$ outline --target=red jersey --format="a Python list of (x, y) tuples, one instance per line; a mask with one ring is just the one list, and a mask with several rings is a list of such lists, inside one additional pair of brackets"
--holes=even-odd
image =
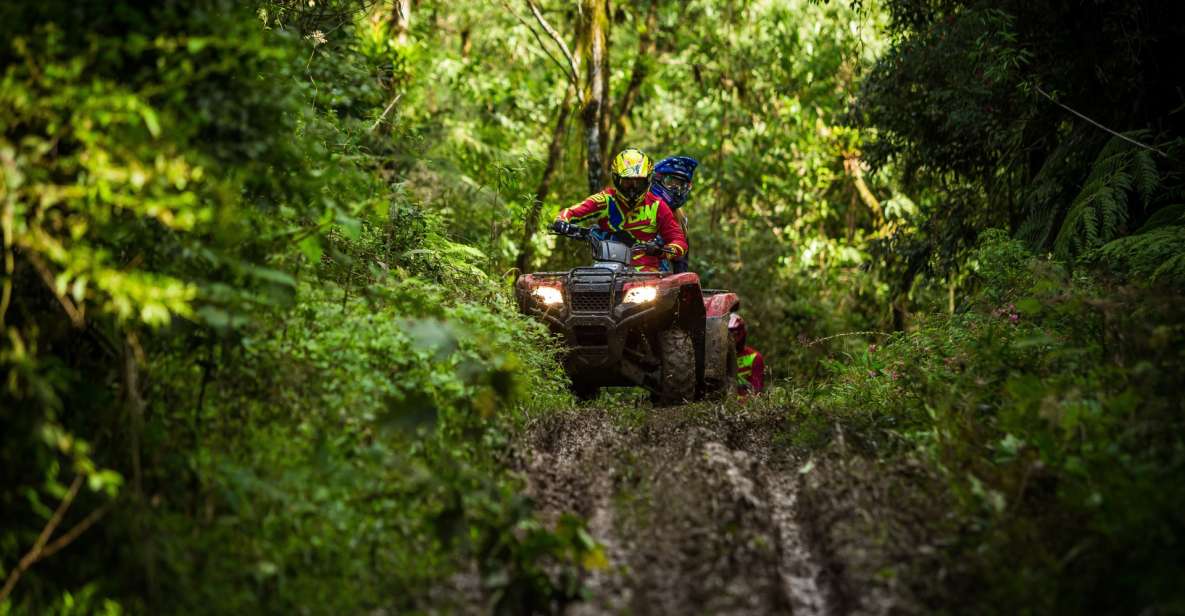
[[(639, 242), (651, 241), (660, 234), (669, 248), (675, 251), (674, 258), (681, 257), (687, 253), (688, 247), (685, 235), (673, 212), (665, 201), (652, 193), (647, 193), (637, 207), (625, 209), (614, 188), (609, 187), (579, 203), (561, 211), (557, 218), (572, 223), (595, 222), (601, 230), (612, 232), (625, 232)], [(635, 255), (633, 265), (642, 270), (657, 271), (661, 257), (646, 255)]]
[(737, 373), (738, 387), (742, 395), (762, 393), (764, 386), (764, 363), (763, 356), (754, 348), (745, 345), (742, 353), (737, 355), (737, 363), (738, 369)]

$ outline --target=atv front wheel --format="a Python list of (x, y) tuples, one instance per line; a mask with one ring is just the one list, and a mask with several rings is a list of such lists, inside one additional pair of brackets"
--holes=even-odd
[(668, 405), (681, 404), (693, 400), (696, 392), (696, 359), (694, 346), (691, 336), (687, 331), (677, 328), (672, 328), (659, 333), (659, 348), (661, 355), (661, 368), (659, 393), (657, 397), (657, 404)]

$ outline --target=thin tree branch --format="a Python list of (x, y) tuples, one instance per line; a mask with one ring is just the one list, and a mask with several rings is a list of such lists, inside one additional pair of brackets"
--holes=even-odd
[(576, 62), (568, 47), (556, 31), (547, 21), (532, 0), (524, 0), (531, 10), (537, 21), (544, 30), (559, 47), (567, 60), (571, 78), (573, 84), (579, 84), (579, 80), (578, 76), (579, 72)]
[(0, 294), (0, 330), (5, 329), (6, 315), (11, 302), (15, 269), (14, 243), (14, 205), (15, 197), (9, 196), (5, 201), (2, 212), (0, 212), (0, 230), (2, 230), (4, 280)]
[(862, 170), (862, 162), (860, 158), (856, 157), (848, 157), (844, 159), (844, 167), (848, 174), (852, 177), (859, 196), (872, 213), (877, 225), (882, 225), (884, 221), (883, 209), (879, 201), (871, 191), (864, 180)]
[(1165, 158), (1174, 159), (1171, 156), (1162, 150), (1133, 139), (1106, 126), (1096, 121), (1082, 113), (1056, 100), (1039, 86), (1034, 86), (1036, 91), (1044, 97), (1065, 110), (1112, 135), (1144, 149), (1158, 154)]
[(530, 32), (537, 42), (540, 48), (557, 66), (567, 79), (571, 82), (572, 76), (569, 72), (569, 68), (556, 57), (548, 48), (537, 31), (524, 19), (504, 0), (502, 3), (506, 10), (510, 13)]
[(374, 132), (386, 118), (395, 105), (402, 97), (403, 93), (400, 93), (394, 97), (386, 107), (380, 116), (369, 129), (369, 132)]
[[(3, 244), (4, 278), (3, 284), (0, 290), (0, 330), (5, 330), (6, 316), (12, 300), (13, 284), (15, 273), (15, 231), (15, 205), (17, 198), (15, 187), (10, 191), (5, 182), (0, 184), (0, 191), (6, 193), (3, 199), (3, 208), (0, 212), (0, 240)], [(0, 164), (16, 173), (17, 164), (11, 152), (0, 152)]]
[(111, 500), (102, 506), (94, 510), (85, 518), (60, 537), (49, 544), (42, 551), (40, 559), (48, 558), (71, 543), (103, 517), (113, 506), (115, 501)]
[(4, 585), (0, 590), (0, 604), (8, 597), (23, 573), (41, 558), (46, 544), (73, 502), (83, 482), (83, 478), (80, 473), (75, 478), (58, 506), (30, 549), (21, 559), (16, 568), (11, 571)]
[(86, 324), (84, 309), (76, 306), (67, 296), (59, 293), (56, 287), (53, 274), (45, 263), (34, 252), (27, 255), (29, 260), (33, 265), (45, 284), (58, 300), (74, 326), (78, 328), (83, 328)]

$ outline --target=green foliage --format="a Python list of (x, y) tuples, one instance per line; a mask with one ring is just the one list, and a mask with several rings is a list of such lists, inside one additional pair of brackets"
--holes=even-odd
[(1165, 225), (1151, 230), (1115, 240), (1099, 248), (1095, 254), (1109, 268), (1145, 279), (1154, 283), (1179, 286), (1185, 279), (1185, 225)]
[[(543, 524), (508, 467), (507, 445), (526, 421), (570, 403), (556, 347), (540, 326), (516, 314), (505, 285), (568, 81), (546, 52), (558, 53), (521, 6), (421, 0), (405, 36), (392, 24), (390, 4), (362, 0), (153, 3), (48, 0), (0, 5), (0, 228), (3, 232), (0, 364), (0, 574), (10, 575), (77, 484), (54, 538), (98, 521), (23, 573), (0, 613), (52, 613), (557, 611), (580, 596), (577, 571), (604, 565), (604, 555), (575, 516)], [(663, 1), (614, 5), (606, 135), (660, 157), (686, 153), (702, 161), (687, 213), (692, 265), (708, 286), (739, 290), (752, 335), (775, 376), (796, 379), (755, 404), (785, 405), (794, 424), (785, 443), (808, 451), (842, 441), (855, 454), (917, 461), (942, 478), (959, 507), (950, 520), (962, 537), (949, 556), (969, 563), (985, 584), (950, 590), (1007, 610), (1076, 611), (1179, 606), (1182, 489), (1180, 284), (1185, 283), (1185, 222), (1179, 167), (1181, 100), (1170, 71), (1184, 20), (1176, 3), (892, 0), (882, 3)], [(541, 220), (583, 196), (587, 186), (581, 112), (573, 109)], [(583, 21), (574, 4), (545, 1), (541, 11), (568, 41)], [(567, 266), (576, 256), (536, 235), (540, 267)], [(1165, 157), (1109, 135), (1076, 113), (1168, 153)]]
[[(536, 404), (563, 404), (562, 379), (555, 371), (533, 373), (519, 356), (535, 356), (546, 345), (536, 327), (510, 316), (508, 308), (449, 302), (438, 285), (410, 279), (396, 283), (376, 282), (365, 297), (342, 302), (342, 290), (309, 285), (300, 289), (300, 308), (285, 319), (249, 332), (239, 348), (218, 347), (218, 365), (193, 419), (201, 426), (202, 447), (188, 458), (196, 486), (169, 489), (169, 500), (202, 502), (206, 513), (198, 520), (199, 540), (161, 537), (157, 549), (181, 611), (237, 612), (268, 603), (277, 611), (295, 610), (312, 603), (327, 612), (352, 612), (383, 606), (407, 610), (449, 601), (428, 591), (477, 562), (489, 600), (519, 606), (571, 595), (578, 589), (541, 569), (543, 563), (578, 564), (592, 545), (580, 542), (566, 526), (556, 536), (530, 519), (530, 506), (515, 483), (492, 473), (493, 458), (515, 417), (495, 418), (531, 396)], [(191, 364), (183, 354), (161, 367), (161, 382), (176, 383)], [(195, 398), (191, 392), (169, 388), (154, 395), (165, 408)], [(169, 525), (179, 511), (161, 520)]]
[[(160, 144), (161, 124), (156, 111), (137, 93), (115, 82), (81, 78), (96, 69), (86, 56), (70, 56), (62, 45), (62, 34), (51, 27), (33, 34), (45, 48), (31, 49), (29, 39), (17, 38), (12, 43), (18, 55), (5, 73), (0, 103), (6, 111), (0, 123), (4, 131), (5, 189), (5, 236), (14, 239), (7, 248), (32, 262), (52, 291), (82, 314), (89, 304), (122, 320), (132, 319), (151, 325), (166, 325), (173, 315), (189, 316), (196, 288), (182, 280), (142, 270), (125, 271), (111, 254), (121, 248), (117, 242), (105, 245), (100, 238), (115, 236), (114, 226), (143, 227), (182, 234), (213, 218), (213, 209), (199, 197), (204, 170), (176, 154), (174, 144)], [(47, 77), (34, 80), (33, 68)], [(86, 52), (93, 58), (98, 48)]]
[[(89, 616), (93, 615), (108, 616), (120, 616), (125, 613), (118, 603), (109, 599), (101, 599), (97, 597), (98, 591), (96, 585), (88, 585), (75, 592), (64, 592), (55, 604), (47, 606), (41, 613), (54, 616)], [(11, 602), (0, 603), (0, 615), (8, 616), (13, 613)]]
[(1165, 286), (1180, 285), (1185, 279), (1185, 205), (1176, 204), (1161, 207), (1147, 219), (1142, 227), (1132, 235), (1115, 239), (1086, 255), (1086, 261), (1119, 274)]
[(1028, 256), (1021, 244), (998, 232), (986, 233), (974, 258), (983, 290), (965, 312), (949, 316), (930, 316), (914, 332), (898, 335), (859, 356), (831, 364), (832, 378), (810, 394), (811, 407), (797, 412), (808, 429), (794, 440), (801, 446), (818, 447), (834, 438), (838, 425), (847, 444), (867, 455), (887, 459), (911, 457), (938, 470), (960, 506), (956, 519), (963, 538), (952, 550), (951, 558), (972, 563), (971, 579), (953, 581), (961, 602), (994, 607), (983, 611), (1071, 612), (1120, 609), (1134, 605), (1155, 609), (1179, 605), (1182, 597), (1175, 582), (1185, 571), (1180, 555), (1185, 537), (1177, 515), (1185, 500), (1179, 479), (1183, 470), (1182, 409), (1176, 383), (1185, 365), (1180, 298), (1126, 296), (1069, 275), (1055, 264)]
[[(501, 286), (485, 273), (486, 252), (448, 239), (433, 195), (423, 209), (402, 190), (407, 160), (420, 156), (417, 119), (383, 114), (393, 88), (412, 87), (421, 55), (354, 28), (357, 3), (244, 5), (213, 0), (174, 7), (53, 2), (4, 9), (0, 136), (4, 244), (2, 446), (0, 573), (8, 577), (76, 482), (86, 479), (53, 538), (78, 529), (59, 554), (33, 563), (0, 606), (4, 613), (363, 611), (449, 609), (482, 604), (507, 612), (553, 609), (580, 592), (573, 573), (599, 553), (577, 518), (544, 527), (501, 460), (510, 434), (528, 415), (569, 403), (553, 346), (537, 325), (518, 316)], [(445, 583), (471, 594), (442, 593)]]
[[(1083, 6), (1043, 2), (892, 0), (886, 5), (896, 27), (893, 44), (864, 82), (855, 110), (860, 125), (874, 129), (876, 137), (868, 149), (871, 162), (903, 169), (906, 190), (937, 206), (922, 211), (926, 220), (910, 237), (925, 255), (938, 255), (942, 271), (956, 270), (982, 229), (998, 226), (1022, 235), (1038, 251), (1053, 249), (1061, 258), (1080, 254), (1132, 231), (1159, 206), (1158, 193), (1179, 191), (1180, 178), (1158, 167), (1151, 152), (1112, 137), (1100, 125), (1160, 148), (1180, 136), (1181, 124), (1174, 117), (1179, 95), (1146, 64), (1149, 58), (1174, 54), (1167, 42), (1181, 37), (1181, 6), (1135, 0)], [(1160, 41), (1136, 52), (1137, 41)], [(1128, 203), (1134, 193), (1141, 202)]]
[[(1063, 259), (1102, 245), (1117, 237), (1124, 231), (1130, 216), (1129, 195), (1139, 195), (1145, 208), (1156, 198), (1161, 180), (1152, 153), (1118, 137), (1113, 137), (1099, 154), (1093, 165), (1081, 191), (1071, 204), (1055, 240), (1054, 247), (1056, 254)], [(1136, 133), (1127, 136), (1133, 139), (1145, 138), (1146, 134)]]
[[(810, 341), (843, 331), (871, 329), (888, 314), (882, 307), (891, 291), (884, 277), (870, 274), (872, 241), (888, 226), (907, 224), (914, 209), (908, 198), (895, 193), (891, 177), (868, 179), (872, 191), (885, 202), (885, 212), (875, 212), (861, 200), (851, 174), (858, 165), (866, 134), (844, 125), (852, 91), (885, 42), (881, 11), (857, 11), (843, 4), (800, 1), (776, 3), (689, 2), (659, 11), (658, 48), (661, 57), (629, 116), (629, 143), (643, 148), (656, 159), (681, 153), (700, 160), (691, 197), (681, 212), (687, 216), (691, 266), (708, 286), (740, 292), (753, 343), (764, 352), (771, 375), (799, 377), (812, 374), (827, 345), (806, 346)], [(583, 197), (570, 189), (561, 204)]]

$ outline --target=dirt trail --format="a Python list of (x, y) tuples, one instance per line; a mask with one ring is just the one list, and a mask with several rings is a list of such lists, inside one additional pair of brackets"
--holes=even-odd
[(799, 616), (851, 612), (816, 550), (799, 506), (801, 461), (789, 458), (769, 441), (778, 433), (779, 414), (741, 411), (699, 406), (668, 409), (575, 410), (551, 416), (531, 427), (520, 446), (520, 464), (543, 517), (553, 519), (568, 511), (584, 516), (594, 537), (602, 544), (610, 566), (588, 573), (584, 583), (594, 598), (567, 610), (572, 615), (615, 613), (654, 614), (732, 614), (791, 613)]

